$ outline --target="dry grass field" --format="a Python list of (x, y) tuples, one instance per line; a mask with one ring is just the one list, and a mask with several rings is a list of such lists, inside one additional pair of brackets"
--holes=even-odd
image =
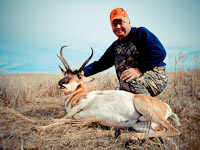
[[(157, 138), (147, 139), (141, 143), (125, 146), (125, 144), (129, 136), (134, 134), (134, 131), (122, 130), (122, 135), (116, 139), (114, 137), (114, 132), (113, 128), (107, 129), (96, 125), (78, 121), (70, 120), (67, 124), (49, 129), (43, 132), (37, 133), (31, 130), (32, 127), (36, 126), (49, 124), (53, 118), (62, 118), (65, 114), (63, 99), (63, 95), (59, 90), (57, 84), (63, 75), (39, 74), (0, 75), (0, 150), (12, 150), (16, 149), (27, 150), (45, 150), (53, 149), (57, 150), (68, 149), (145, 149), (179, 149), (184, 150), (195, 149), (199, 149), (200, 145), (200, 69), (190, 71), (168, 72), (169, 80), (168, 86), (162, 94), (157, 97), (172, 106), (172, 110), (179, 116), (182, 126), (177, 128), (181, 131), (180, 137), (166, 138)], [(89, 91), (96, 90), (118, 89), (118, 82), (115, 75), (111, 73), (95, 75), (96, 80), (87, 84)]]

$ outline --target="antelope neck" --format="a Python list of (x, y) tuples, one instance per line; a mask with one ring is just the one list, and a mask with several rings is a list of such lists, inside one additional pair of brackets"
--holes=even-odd
[(84, 93), (88, 93), (86, 91), (86, 89), (84, 85), (80, 85), (74, 92), (68, 95), (67, 94), (64, 100), (65, 102), (65, 107), (68, 113), (69, 109), (71, 109), (76, 102), (76, 100), (78, 100), (80, 96)]

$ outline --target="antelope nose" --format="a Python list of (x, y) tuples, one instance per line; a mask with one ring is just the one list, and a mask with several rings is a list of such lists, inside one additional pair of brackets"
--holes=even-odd
[(58, 83), (58, 85), (62, 86), (60, 85), (64, 84), (60, 81)]
[(64, 84), (64, 80), (63, 79), (59, 81), (58, 84), (59, 85), (63, 85)]
[(58, 85), (61, 85), (69, 83), (68, 82), (68, 78), (65, 78), (61, 79), (58, 83)]

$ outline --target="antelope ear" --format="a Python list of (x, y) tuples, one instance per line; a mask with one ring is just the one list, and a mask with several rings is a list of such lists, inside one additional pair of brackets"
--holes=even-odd
[(84, 80), (83, 78), (82, 83), (84, 83), (91, 82), (95, 80), (95, 78), (88, 77), (84, 77)]
[(61, 70), (64, 75), (66, 72), (66, 70), (60, 66), (59, 67)]

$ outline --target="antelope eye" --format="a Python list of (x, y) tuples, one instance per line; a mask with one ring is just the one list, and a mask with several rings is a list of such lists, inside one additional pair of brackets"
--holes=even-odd
[(82, 76), (79, 74), (77, 75), (78, 79), (82, 79)]

